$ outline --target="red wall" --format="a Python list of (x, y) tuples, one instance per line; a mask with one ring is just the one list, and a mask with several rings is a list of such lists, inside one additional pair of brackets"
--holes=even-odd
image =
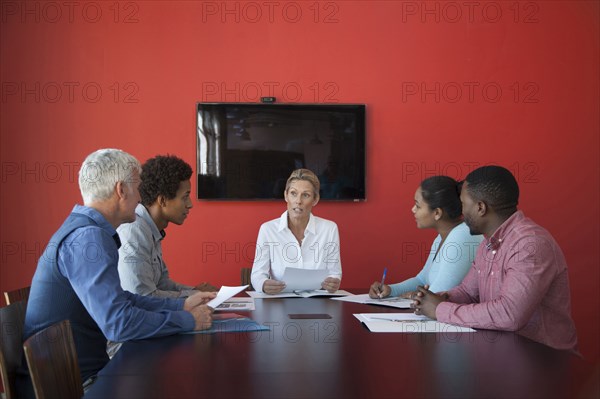
[[(337, 222), (340, 228), (345, 287), (365, 287), (380, 277), (383, 267), (388, 266), (390, 282), (414, 275), (421, 267), (434, 232), (416, 230), (411, 212), (413, 193), (422, 178), (442, 172), (461, 179), (477, 165), (495, 162), (510, 167), (517, 175), (522, 191), (521, 209), (551, 231), (561, 245), (569, 263), (573, 311), (584, 355), (593, 360), (599, 359), (599, 210), (599, 3), (578, 1), (466, 3), (365, 1), (309, 2), (192, 2), (188, 1), (86, 2), (1, 2), (1, 247), (0, 291), (28, 285), (42, 248), (75, 203), (80, 202), (76, 178), (77, 167), (88, 153), (100, 147), (122, 148), (143, 160), (160, 153), (177, 154), (195, 166), (195, 102), (200, 101), (254, 101), (261, 95), (274, 95), (281, 101), (367, 103), (368, 120), (368, 202), (318, 205), (314, 213)], [(284, 211), (284, 202), (198, 202), (184, 227), (170, 227), (164, 250), (174, 279), (192, 284), (204, 280), (233, 286), (239, 282), (239, 268), (251, 266), (253, 245), (260, 224)]]

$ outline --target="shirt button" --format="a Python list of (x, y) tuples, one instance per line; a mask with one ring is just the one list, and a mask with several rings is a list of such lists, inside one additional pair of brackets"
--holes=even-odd
[(492, 271), (491, 274), (492, 275), (495, 273)]
[(493, 250), (492, 253), (493, 254), (495, 255), (497, 251), (495, 250)]

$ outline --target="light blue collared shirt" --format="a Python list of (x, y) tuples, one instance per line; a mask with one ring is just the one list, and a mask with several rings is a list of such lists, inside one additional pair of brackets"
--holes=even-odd
[(391, 291), (390, 296), (397, 296), (403, 293), (411, 291), (416, 291), (418, 285), (429, 285), (429, 291), (436, 292), (446, 291), (460, 284), (472, 265), (477, 248), (483, 239), (481, 235), (472, 236), (467, 225), (463, 222), (452, 229), (440, 247), (441, 239), (440, 235), (437, 236), (433, 243), (427, 260), (423, 268), (416, 277), (410, 278), (400, 283), (390, 285)]

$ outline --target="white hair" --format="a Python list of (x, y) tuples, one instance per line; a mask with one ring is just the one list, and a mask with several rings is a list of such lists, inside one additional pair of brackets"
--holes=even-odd
[(141, 173), (141, 167), (139, 161), (131, 155), (121, 150), (115, 149), (100, 149), (87, 156), (83, 163), (79, 172), (79, 185), (83, 200), (85, 205), (110, 198), (113, 194), (115, 186), (119, 180), (129, 185), (134, 171)]

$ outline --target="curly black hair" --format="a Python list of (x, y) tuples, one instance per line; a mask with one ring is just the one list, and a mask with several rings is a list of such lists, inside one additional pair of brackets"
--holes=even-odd
[(193, 173), (190, 165), (178, 157), (171, 155), (162, 156), (161, 154), (149, 159), (142, 165), (141, 182), (139, 189), (142, 204), (146, 206), (152, 205), (157, 199), (160, 194), (169, 199), (174, 198), (181, 182), (189, 180)]

